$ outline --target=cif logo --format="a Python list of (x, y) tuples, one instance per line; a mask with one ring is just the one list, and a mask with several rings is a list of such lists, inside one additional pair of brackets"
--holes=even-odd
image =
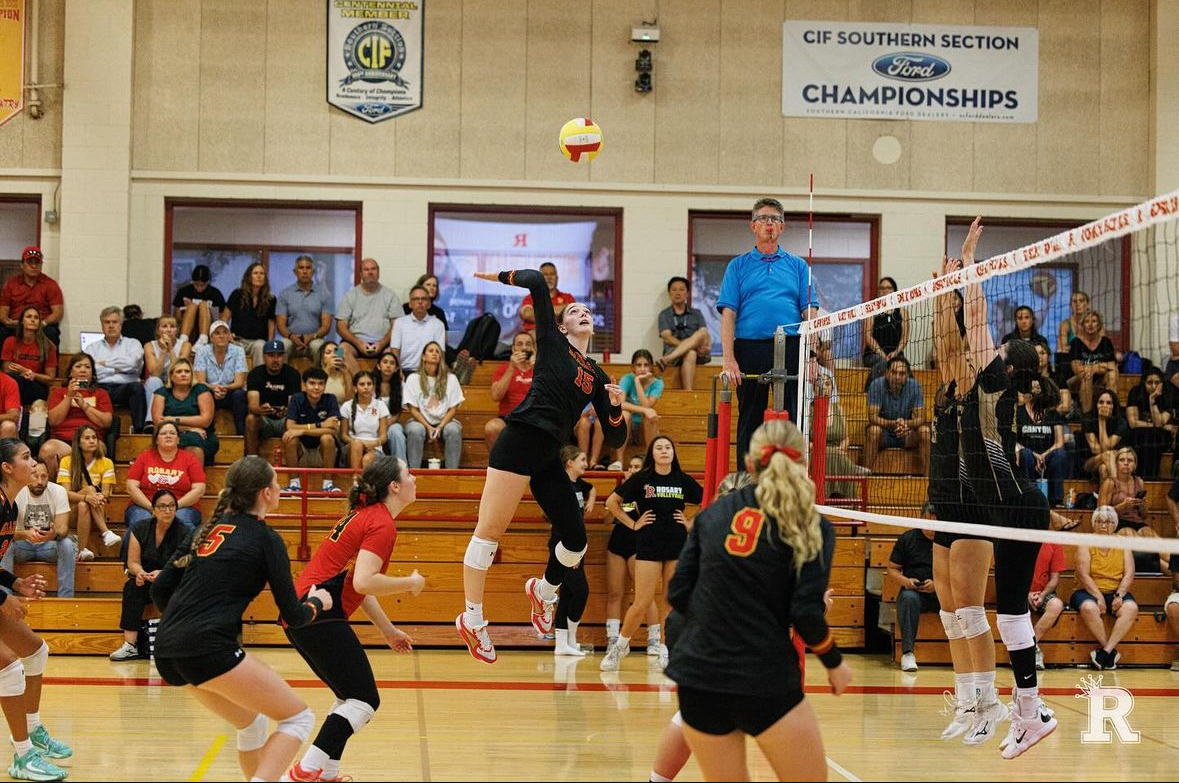
[(952, 70), (949, 62), (937, 56), (919, 53), (894, 53), (881, 56), (873, 61), (872, 70), (880, 75), (894, 80), (914, 82), (935, 80), (945, 76)]
[(406, 45), (400, 32), (393, 26), (384, 22), (372, 21), (360, 25), (353, 29), (345, 40), (343, 53), (349, 76), (344, 80), (345, 84), (358, 80), (373, 83), (399, 80), (398, 73), (404, 65), (406, 57)]

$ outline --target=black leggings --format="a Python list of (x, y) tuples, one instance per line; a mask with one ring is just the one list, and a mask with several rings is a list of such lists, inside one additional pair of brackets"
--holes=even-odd
[[(994, 543), (996, 606), (998, 614), (1020, 615), (1028, 612), (1027, 597), (1034, 574), (1035, 563), (1040, 549), (1040, 544), (996, 539)], [(1049, 508), (1046, 498), (1037, 489), (1022, 494), (1013, 504), (995, 507), (992, 512), (998, 526), (1024, 529), (1047, 530), (1049, 526)]]
[[(531, 475), (530, 488), (540, 508), (553, 527), (553, 533), (565, 549), (575, 553), (583, 551), (587, 546), (587, 537), (581, 508), (574, 487), (559, 459), (554, 459)], [(555, 547), (551, 547), (544, 578), (552, 585), (561, 585), (569, 577), (570, 569), (556, 558)], [(583, 573), (580, 577), (584, 583), (585, 578)]]
[[(371, 665), (363, 648), (351, 626), (345, 621), (325, 621), (294, 629), (284, 629), (288, 638), (318, 678), (328, 686), (339, 701), (354, 699), (366, 703), (376, 711), (381, 703)], [(355, 731), (347, 719), (335, 713), (329, 713), (313, 744), (334, 760), (340, 760), (347, 742)]]

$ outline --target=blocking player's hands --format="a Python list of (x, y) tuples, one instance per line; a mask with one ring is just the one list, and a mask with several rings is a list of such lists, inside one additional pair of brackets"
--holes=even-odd
[(406, 633), (394, 627), (385, 635), (387, 645), (395, 652), (406, 653), (412, 651), (412, 639)]
[(837, 667), (827, 670), (828, 679), (831, 686), (833, 695), (839, 696), (843, 694), (852, 681), (853, 675), (851, 670), (846, 662), (843, 662)]
[(970, 227), (962, 246), (962, 265), (966, 265), (975, 263), (975, 253), (978, 241), (983, 231), (981, 214), (975, 218)]

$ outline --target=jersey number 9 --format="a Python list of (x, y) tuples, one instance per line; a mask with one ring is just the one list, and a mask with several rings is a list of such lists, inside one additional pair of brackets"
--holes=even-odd
[(755, 551), (765, 519), (761, 511), (753, 508), (743, 508), (733, 516), (730, 527), (732, 532), (726, 537), (724, 544), (725, 549), (729, 554), (740, 557), (747, 557)]

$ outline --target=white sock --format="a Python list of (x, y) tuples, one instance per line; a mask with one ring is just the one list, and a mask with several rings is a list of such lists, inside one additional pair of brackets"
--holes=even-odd
[(630, 639), (629, 637), (624, 637), (620, 635), (616, 640), (616, 645), (620, 648), (625, 649), (629, 645)]
[(976, 696), (976, 692), (973, 673), (955, 674), (955, 690), (956, 698), (959, 704), (965, 704), (974, 700)]
[(465, 605), (464, 620), (468, 627), (475, 628), (485, 623), (483, 616), (483, 605), (480, 603), (474, 603), (467, 601)]
[(30, 733), (36, 729), (37, 727), (41, 725), (41, 720), (39, 712), (34, 713), (29, 713), (26, 715), (27, 729)]
[(326, 752), (312, 744), (306, 752), (300, 762), (300, 766), (307, 771), (324, 770), (325, 766), (328, 761), (328, 756)]
[(569, 633), (567, 629), (556, 628), (554, 632), (555, 636), (555, 648), (560, 648), (569, 646)]
[(575, 649), (579, 648), (576, 634), (580, 623), (567, 619), (568, 635), (568, 644)]
[(288, 486), (296, 488), (301, 488), (300, 479), (296, 477), (291, 479)]
[(29, 753), (33, 747), (30, 739), (25, 739), (27, 740), (19, 741), (13, 740), (16, 756), (23, 756)]
[(648, 626), (648, 644), (650, 645), (659, 643), (661, 634), (661, 625), (657, 623), (652, 625)]
[(560, 586), (549, 583), (543, 576), (538, 580), (536, 590), (537, 594), (543, 601), (548, 602), (556, 601), (557, 597), (557, 588)]
[(616, 618), (612, 618), (605, 621), (606, 632), (608, 637), (615, 637), (619, 636), (621, 620)]
[(987, 672), (975, 672), (974, 679), (975, 688), (978, 690), (981, 704), (988, 705), (998, 702), (998, 696), (995, 686), (995, 680), (996, 674), (994, 670)]
[(653, 770), (652, 770), (650, 774), (649, 779), (652, 783), (670, 783), (675, 779), (667, 777), (661, 775)]
[(326, 762), (323, 768), (323, 773), (320, 777), (325, 780), (334, 780), (339, 778), (340, 760), (338, 759), (329, 759)]

